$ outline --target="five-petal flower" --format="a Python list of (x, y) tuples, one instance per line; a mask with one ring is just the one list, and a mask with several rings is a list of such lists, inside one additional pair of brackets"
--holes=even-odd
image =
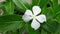
[(40, 23), (46, 22), (46, 16), (42, 14), (38, 16), (37, 16), (40, 12), (41, 14), (41, 8), (38, 6), (33, 6), (32, 11), (33, 9), (33, 14), (31, 10), (26, 10), (26, 11), (22, 18), (25, 22), (28, 22), (33, 19), (32, 24), (31, 22), (31, 27), (35, 29), (36, 30), (40, 27)]

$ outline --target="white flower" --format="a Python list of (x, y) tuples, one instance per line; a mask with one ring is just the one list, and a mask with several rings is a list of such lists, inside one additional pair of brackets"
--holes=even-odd
[(42, 14), (38, 16), (37, 16), (40, 12), (41, 14), (41, 8), (38, 6), (33, 6), (32, 11), (33, 9), (33, 14), (31, 10), (26, 10), (26, 11), (22, 18), (25, 22), (28, 22), (33, 19), (32, 24), (31, 22), (31, 27), (35, 29), (36, 30), (40, 27), (40, 23), (46, 22), (46, 16)]

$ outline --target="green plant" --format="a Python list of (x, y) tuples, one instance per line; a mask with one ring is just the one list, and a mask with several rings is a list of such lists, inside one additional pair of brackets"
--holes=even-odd
[[(0, 33), (5, 34), (21, 34), (25, 33), (30, 34), (60, 34), (60, 5), (58, 4), (58, 0), (7, 0), (4, 2), (0, 2), (0, 9), (4, 10), (3, 11), (3, 13), (4, 14), (0, 15)], [(40, 6), (42, 12), (41, 13), (46, 15), (47, 21), (46, 22), (41, 24), (41, 27), (37, 30), (33, 30), (35, 29), (31, 28), (31, 21), (28, 23), (24, 22), (22, 18), (22, 17), (27, 9), (32, 10), (33, 5), (34, 6)]]

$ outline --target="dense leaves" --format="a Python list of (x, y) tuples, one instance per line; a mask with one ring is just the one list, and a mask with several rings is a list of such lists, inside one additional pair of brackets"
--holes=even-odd
[(27, 9), (32, 9), (33, 6), (38, 5), (39, 6), (40, 5), (42, 9), (45, 5), (46, 7), (46, 5), (48, 2), (48, 0), (37, 0), (39, 1), (35, 0), (13, 0), (14, 3), (21, 9), (25, 11)]
[[(28, 34), (60, 34), (60, 5), (58, 5), (58, 0), (6, 0), (5, 2), (1, 3), (0, 4), (0, 9), (2, 9), (4, 13), (1, 17), (0, 15), (0, 33), (5, 34), (25, 34), (23, 33)], [(37, 30), (33, 30), (35, 29), (31, 28), (31, 21), (27, 23), (25, 23), (22, 19), (22, 17), (26, 10), (28, 9), (32, 10), (32, 7), (37, 5), (38, 7), (39, 5), (42, 10), (40, 11), (43, 11), (39, 14), (45, 14), (47, 19), (47, 21), (41, 24), (41, 27)], [(16, 16), (16, 14), (17, 14), (17, 15)], [(19, 15), (18, 16), (18, 14), (19, 14)]]
[(5, 16), (1, 16), (0, 19), (0, 32), (3, 32), (13, 30), (20, 28), (24, 25), (24, 23), (21, 19), (20, 17), (22, 16), (16, 15), (7, 15)]

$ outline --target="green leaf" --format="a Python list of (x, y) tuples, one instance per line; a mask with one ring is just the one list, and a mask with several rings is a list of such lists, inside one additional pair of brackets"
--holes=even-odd
[(56, 20), (54, 18), (54, 13), (52, 9), (51, 8), (47, 8), (49, 9), (45, 9), (47, 10), (43, 12), (46, 16), (47, 20), (47, 22), (43, 24), (45, 26), (40, 26), (49, 32), (53, 33), (54, 32), (56, 31), (58, 26), (58, 22), (56, 22)]
[(35, 0), (13, 0), (14, 3), (21, 9), (23, 10), (21, 11), (26, 11), (28, 9), (32, 9), (33, 6), (41, 6), (41, 8), (45, 7), (48, 2), (48, 0), (37, 0), (39, 1)]
[(19, 29), (19, 34), (21, 34), (25, 33), (26, 30), (24, 25), (23, 27)]
[(24, 23), (20, 17), (22, 16), (16, 15), (7, 15), (5, 16), (1, 16), (0, 19), (0, 32), (4, 32), (13, 30), (23, 27), (25, 23)]
[(11, 1), (7, 1), (4, 5), (6, 12), (5, 10), (6, 15), (14, 14), (14, 3)]
[(45, 6), (48, 4), (49, 0), (40, 0), (40, 3), (39, 4), (41, 8), (47, 7)]
[(58, 6), (58, 0), (52, 0), (53, 6), (53, 7), (57, 8)]
[(59, 24), (60, 22), (60, 5), (57, 7), (52, 9), (55, 11), (53, 11), (55, 14), (54, 18)]
[(26, 27), (28, 34), (40, 34), (39, 30), (33, 30), (35, 29), (31, 28), (31, 24), (26, 24)]
[[(29, 6), (29, 5), (31, 2), (28, 5), (27, 0), (13, 0), (14, 3), (21, 9), (24, 11), (27, 9), (27, 6)], [(27, 5), (26, 7), (25, 4)], [(24, 3), (25, 3), (25, 4)]]
[(41, 29), (41, 34), (52, 34), (47, 31), (43, 29)]
[(45, 14), (48, 19), (51, 18), (53, 18), (55, 14), (54, 13), (52, 9), (52, 7), (46, 8), (46, 7), (42, 9), (42, 14)]
[(55, 18), (58, 23), (60, 23), (60, 11), (59, 11), (56, 16), (56, 18)]
[(54, 13), (54, 18), (59, 24), (60, 22), (60, 6), (58, 4), (58, 0), (52, 0), (53, 6), (52, 8)]
[(44, 8), (43, 12), (42, 13), (46, 15), (47, 20), (43, 25), (42, 23), (43, 27), (42, 25), (41, 27), (49, 32), (53, 33), (57, 30), (58, 24), (59, 26), (58, 22), (55, 22), (57, 21), (53, 18), (56, 16), (53, 15), (55, 15), (51, 7), (49, 8)]
[(21, 17), (22, 19), (22, 16), (20, 15), (3, 15), (5, 16), (0, 16), (0, 22), (5, 22), (16, 21), (22, 21)]
[(58, 0), (52, 0), (53, 5), (52, 9), (53, 7), (53, 11), (56, 17), (56, 13), (58, 13), (60, 9), (59, 8), (58, 4)]
[[(55, 18), (58, 23), (60, 23), (60, 10), (58, 11), (57, 12)], [(59, 8), (57, 9), (60, 9), (60, 5)]]
[(55, 21), (51, 19), (48, 19), (46, 23), (42, 24), (44, 26), (41, 26), (41, 27), (49, 32), (53, 33), (56, 32), (57, 28), (59, 24)]
[(32, 4), (33, 6), (32, 7), (36, 5), (39, 5), (40, 1), (41, 0), (36, 1), (38, 0), (32, 0)]
[(59, 25), (56, 32), (54, 33), (56, 34), (60, 34), (60, 23)]

